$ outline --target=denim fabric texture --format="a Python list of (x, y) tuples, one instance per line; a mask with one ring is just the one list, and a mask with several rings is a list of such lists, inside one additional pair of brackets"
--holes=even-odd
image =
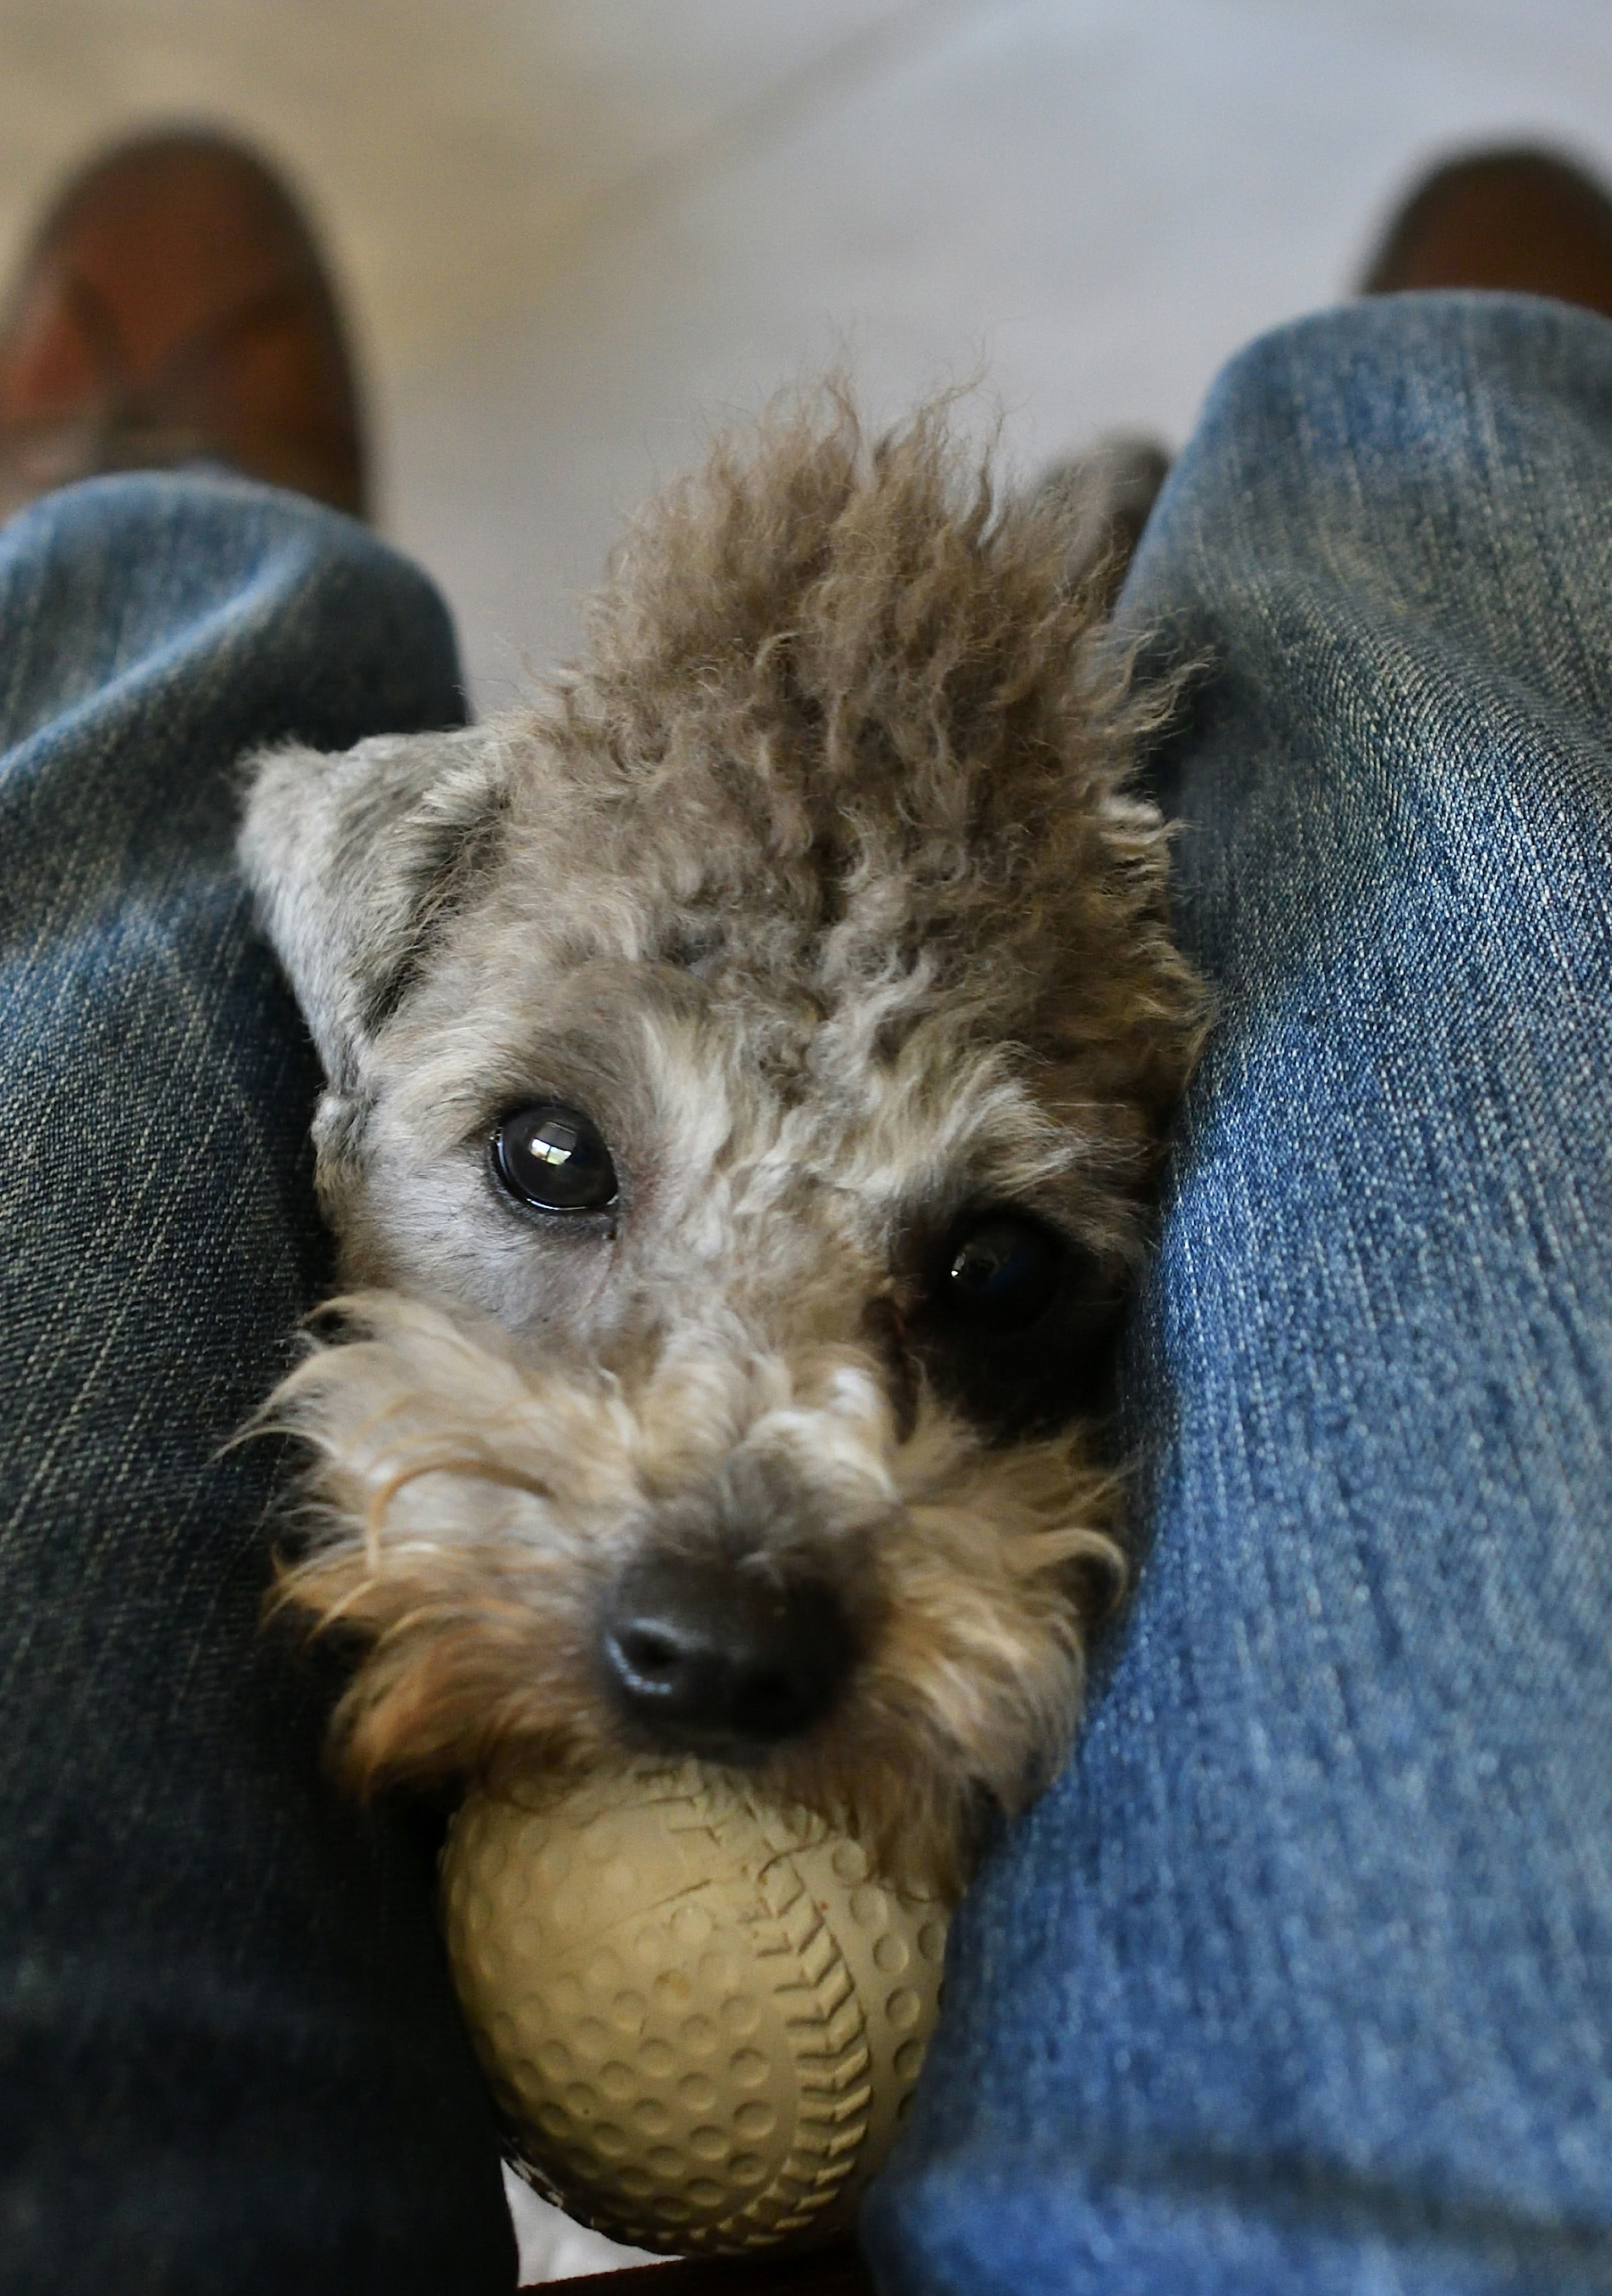
[(293, 497), (225, 480), (127, 477), (51, 496), (0, 532), (0, 2291), (249, 2296), (508, 2291), (515, 2267), (488, 2109), (455, 2013), (436, 1934), (429, 1857), (394, 1818), (355, 1814), (321, 1775), (326, 1681), (259, 1628), (268, 1569), (269, 1446), (220, 1450), (284, 1365), (289, 1335), (329, 1275), (305, 1141), (318, 1077), (312, 1052), (232, 868), (234, 759), (249, 745), (289, 735), (340, 747), (370, 732), (455, 722), (462, 713), (451, 627), (430, 586), (360, 528)]
[(1149, 1550), (1072, 1768), (997, 1852), (954, 1927), (945, 2016), (904, 2147), (870, 2202), (864, 2234), (890, 2296), (1559, 2296), (1612, 2289), (1612, 324), (1532, 299), (1419, 295), (1330, 313), (1260, 340), (1223, 375), (1161, 502), (1124, 596), (1125, 617), (1204, 665), (1159, 777), (1179, 834), (1181, 927), (1219, 991), (1222, 1016), (1174, 1155), (1158, 1258), (1131, 1338), (1126, 1414)]

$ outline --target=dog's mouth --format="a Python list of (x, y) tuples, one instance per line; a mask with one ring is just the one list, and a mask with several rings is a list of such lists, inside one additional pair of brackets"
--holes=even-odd
[(627, 1566), (611, 1588), (598, 1625), (598, 1654), (608, 1698), (633, 1736), (654, 1747), (741, 1767), (757, 1767), (779, 1745), (803, 1737), (825, 1718), (838, 1702), (859, 1655), (857, 1639), (839, 1595), (824, 1577), (756, 1557), (746, 1563), (701, 1562), (677, 1556), (650, 1556)]

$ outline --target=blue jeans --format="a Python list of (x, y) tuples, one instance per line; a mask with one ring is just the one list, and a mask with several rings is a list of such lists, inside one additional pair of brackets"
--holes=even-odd
[[(1612, 326), (1551, 304), (1440, 297), (1355, 307), (1267, 338), (1223, 378), (1150, 529), (1124, 605), (1165, 655), (1202, 663), (1158, 785), (1180, 821), (1181, 928), (1220, 990), (1223, 1020), (1182, 1126), (1157, 1261), (1131, 1334), (1125, 1429), (1149, 1550), (1072, 1769), (994, 1855), (955, 1926), (945, 2015), (906, 2143), (868, 2205), (865, 2241), (892, 2296), (1517, 2292), (1612, 2289), (1612, 1503), (1606, 1454), (1612, 1365)], [(53, 497), (0, 537), (0, 842), (6, 921), (0, 944), (0, 2288), (479, 2292), (511, 2283), (491, 2133), (441, 1975), (424, 1857), (402, 1818), (337, 1807), (315, 1751), (327, 1681), (258, 1631), (266, 1460), (216, 1447), (274, 1377), (284, 1336), (325, 1274), (300, 1142), (315, 1084), (308, 1053), (228, 873), (228, 760), (245, 743), (292, 732), (324, 744), (454, 714), (452, 648), (430, 591), (362, 531), (295, 500), (225, 482), (119, 480)]]
[(233, 869), (233, 762), (246, 744), (290, 735), (344, 746), (369, 731), (451, 722), (462, 710), (448, 619), (426, 582), (350, 522), (243, 482), (123, 478), (51, 496), (0, 533), (0, 2290), (27, 2296), (76, 2291), (290, 2296), (507, 2292), (515, 2274), (490, 2114), (454, 2010), (431, 1913), (429, 1852), (396, 1816), (355, 1814), (320, 1772), (328, 1678), (261, 1632), (271, 1460), (266, 1444), (219, 1451), (286, 1363), (286, 1341), (328, 1275), (306, 1144), (317, 1068)]
[(1149, 1552), (1074, 1766), (994, 1858), (957, 1923), (945, 2018), (904, 2151), (870, 2208), (866, 2238), (891, 2291), (965, 2296), (1479, 2296), (1612, 2288), (1612, 324), (1544, 301), (1429, 296), (1333, 312), (1260, 341), (1223, 376), (1151, 524), (1123, 601), (1126, 618), (1205, 664), (1158, 781), (1180, 829), (1180, 926), (1219, 990), (1222, 1019), (1179, 1130), (1158, 1256), (1128, 1344), (1127, 1419)]

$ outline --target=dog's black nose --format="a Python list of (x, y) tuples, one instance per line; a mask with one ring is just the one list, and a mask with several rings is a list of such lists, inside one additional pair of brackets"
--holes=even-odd
[(601, 1650), (611, 1689), (633, 1718), (668, 1745), (720, 1759), (739, 1759), (803, 1732), (827, 1711), (854, 1661), (853, 1640), (839, 1598), (821, 1578), (776, 1571), (755, 1558), (738, 1564), (709, 1564), (669, 1558), (647, 1558), (628, 1567), (618, 1581), (602, 1621)]

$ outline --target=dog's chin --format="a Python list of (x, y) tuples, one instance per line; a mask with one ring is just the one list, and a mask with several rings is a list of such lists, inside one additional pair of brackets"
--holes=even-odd
[(620, 1723), (622, 1750), (628, 1759), (647, 1761), (687, 1759), (728, 1770), (750, 1780), (762, 1781), (779, 1755), (781, 1741), (763, 1742), (730, 1730), (683, 1726), (673, 1729), (652, 1730), (636, 1725), (628, 1717)]

